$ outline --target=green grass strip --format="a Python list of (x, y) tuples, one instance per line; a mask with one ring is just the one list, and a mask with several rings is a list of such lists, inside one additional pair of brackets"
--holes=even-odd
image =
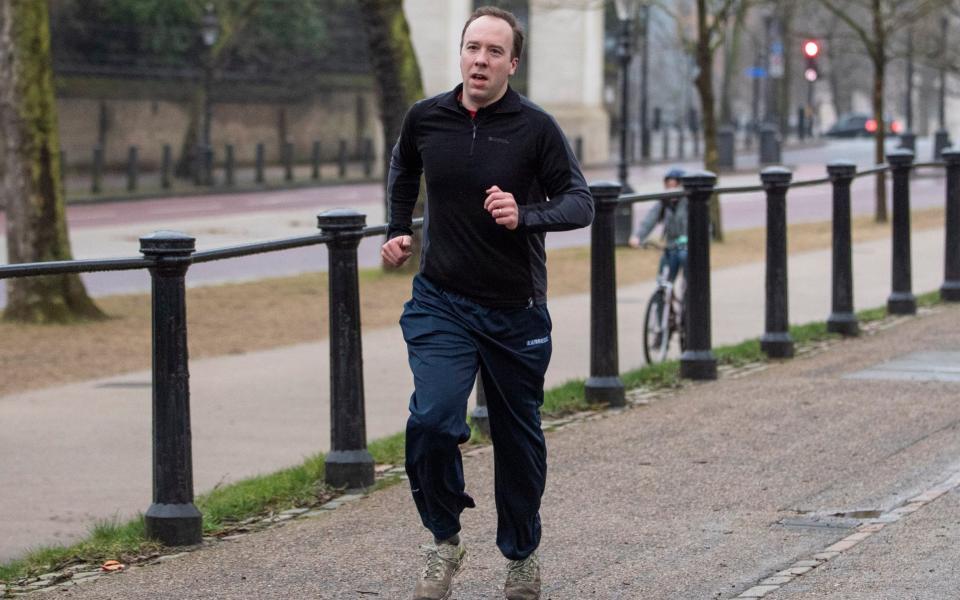
[[(196, 505), (204, 514), (203, 526), (205, 535), (214, 535), (243, 520), (298, 506), (308, 506), (327, 499), (336, 492), (324, 484), (324, 454), (317, 454), (306, 459), (302, 464), (270, 474), (254, 477), (218, 487), (196, 499)], [(143, 519), (142, 515), (123, 523), (113, 520), (97, 522), (86, 539), (70, 546), (53, 546), (36, 549), (20, 559), (0, 565), (0, 581), (10, 582), (63, 568), (72, 564), (82, 563), (96, 565), (110, 559), (127, 560), (160, 551), (162, 546), (146, 537)], [(584, 395), (584, 379), (570, 381), (546, 391), (542, 411), (544, 417), (553, 418), (584, 410), (603, 408), (587, 404)], [(620, 374), (626, 389), (642, 388), (660, 389), (679, 385), (679, 361), (673, 360), (661, 364), (649, 365)], [(766, 360), (757, 338), (736, 344), (715, 348), (714, 352), (719, 364), (737, 366)], [(373, 441), (367, 446), (377, 464), (403, 464), (405, 433), (400, 433)], [(824, 321), (790, 327), (791, 336), (797, 344), (811, 343), (839, 336), (828, 332)], [(861, 323), (879, 320), (888, 316), (884, 308), (862, 310), (857, 313)], [(940, 303), (938, 291), (917, 296), (917, 306), (924, 307)], [(484, 444), (488, 441), (474, 428), (471, 442)]]

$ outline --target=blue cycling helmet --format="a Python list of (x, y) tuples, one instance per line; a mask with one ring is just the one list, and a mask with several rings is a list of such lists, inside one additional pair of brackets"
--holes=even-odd
[(683, 169), (676, 167), (672, 167), (665, 173), (664, 177), (664, 181), (671, 179), (674, 179), (678, 181), (685, 175), (685, 171)]

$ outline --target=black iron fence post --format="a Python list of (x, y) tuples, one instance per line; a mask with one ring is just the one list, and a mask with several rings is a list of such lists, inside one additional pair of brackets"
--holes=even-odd
[(294, 145), (290, 141), (283, 144), (283, 160), (285, 173), (284, 178), (287, 181), (293, 181), (294, 179), (293, 165), (294, 159)]
[(600, 182), (589, 186), (595, 205), (595, 215), (591, 230), (591, 299), (590, 376), (585, 383), (585, 397), (588, 403), (607, 403), (612, 406), (622, 406), (626, 403), (624, 386), (619, 376), (615, 256), (615, 211), (621, 188), (619, 184), (610, 182)]
[(946, 164), (946, 214), (945, 251), (945, 277), (944, 282), (940, 289), (940, 296), (942, 301), (960, 301), (960, 148), (955, 147), (942, 150), (941, 155)]
[(765, 188), (767, 197), (766, 262), (766, 282), (765, 331), (760, 340), (762, 352), (773, 358), (789, 358), (794, 356), (794, 343), (789, 332), (787, 259), (787, 240), (786, 197), (792, 175), (791, 171), (783, 167), (768, 167), (761, 172), (761, 180)]
[(907, 149), (897, 149), (887, 153), (887, 160), (893, 173), (892, 228), (892, 290), (887, 302), (887, 311), (892, 314), (916, 314), (916, 300), (912, 292), (910, 221), (910, 173), (913, 167), (914, 153)]
[(162, 148), (161, 171), (161, 187), (168, 190), (171, 186), (172, 156), (172, 150), (170, 144), (164, 144)]
[(232, 186), (235, 184), (235, 155), (234, 146), (231, 144), (227, 144), (225, 148), (225, 166), (224, 171), (225, 185)]
[(103, 146), (98, 145), (94, 147), (93, 154), (91, 193), (96, 194), (100, 193), (102, 190), (102, 175), (104, 163), (104, 151)]
[(831, 312), (827, 321), (828, 331), (848, 336), (856, 336), (859, 332), (858, 320), (854, 312), (853, 290), (851, 231), (850, 187), (856, 172), (856, 166), (853, 162), (838, 160), (827, 164), (827, 171), (832, 183), (833, 190), (832, 209), (832, 293)]
[(338, 175), (340, 179), (346, 178), (347, 166), (347, 141), (341, 138), (338, 143)]
[(255, 183), (260, 184), (264, 182), (264, 172), (265, 150), (263, 143), (257, 143), (255, 150)]
[(680, 376), (688, 379), (709, 380), (717, 379), (717, 361), (712, 351), (711, 326), (710, 253), (710, 230), (709, 203), (716, 181), (716, 174), (705, 171), (686, 174), (681, 181), (688, 195), (688, 261), (686, 274), (687, 284), (685, 295), (685, 321), (687, 346), (680, 359)]
[(312, 170), (311, 173), (312, 180), (319, 180), (321, 177), (320, 165), (321, 166), (321, 141), (314, 141), (312, 146), (311, 161)]
[(490, 438), (490, 430), (489, 415), (486, 400), (485, 392), (482, 380), (482, 365), (477, 373), (476, 384), (476, 406), (470, 416), (471, 423), (486, 437)]
[(670, 134), (669, 136), (670, 127), (665, 125), (662, 129), (662, 153), (661, 160), (669, 160), (670, 156)]
[(322, 232), (334, 236), (328, 244), (329, 270), (330, 373), (331, 441), (330, 451), (326, 456), (326, 482), (333, 487), (362, 488), (374, 483), (374, 464), (366, 445), (365, 416), (357, 249), (361, 240), (366, 218), (364, 214), (348, 209), (335, 209), (318, 214), (318, 225)]
[(126, 187), (127, 191), (136, 191), (138, 182), (138, 150), (137, 146), (130, 146), (128, 149), (127, 172), (127, 183)]
[(202, 516), (194, 504), (191, 438), (185, 285), (185, 275), (195, 248), (195, 238), (179, 232), (161, 231), (140, 238), (140, 251), (155, 264), (149, 268), (152, 280), (153, 416), (153, 501), (145, 515), (146, 534), (169, 546), (198, 544), (202, 538)]

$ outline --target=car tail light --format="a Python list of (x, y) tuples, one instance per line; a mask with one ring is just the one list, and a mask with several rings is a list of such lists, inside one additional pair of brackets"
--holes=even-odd
[(902, 130), (902, 127), (900, 122), (895, 120), (891, 123), (891, 131), (896, 134), (900, 134)]
[(871, 118), (866, 121), (865, 126), (865, 130), (869, 133), (875, 133), (878, 129), (876, 120)]

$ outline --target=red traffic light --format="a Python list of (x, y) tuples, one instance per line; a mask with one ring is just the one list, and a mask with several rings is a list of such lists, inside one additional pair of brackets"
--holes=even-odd
[(816, 41), (812, 40), (806, 40), (803, 45), (803, 49), (805, 56), (811, 58), (816, 57), (819, 53), (820, 49), (819, 45)]

